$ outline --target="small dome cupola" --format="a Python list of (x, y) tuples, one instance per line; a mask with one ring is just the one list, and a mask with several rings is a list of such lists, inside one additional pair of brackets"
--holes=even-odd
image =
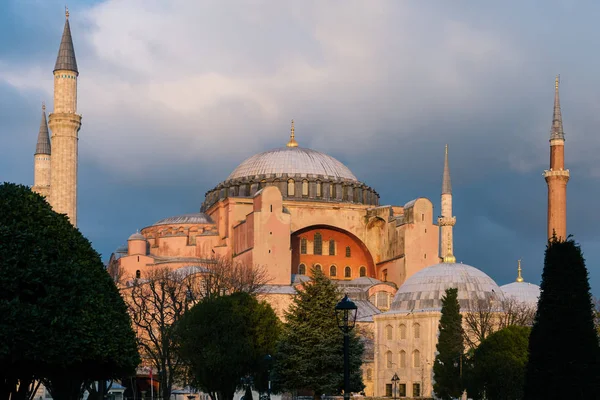
[(147, 243), (146, 238), (138, 231), (131, 235), (128, 239), (128, 255), (146, 255)]

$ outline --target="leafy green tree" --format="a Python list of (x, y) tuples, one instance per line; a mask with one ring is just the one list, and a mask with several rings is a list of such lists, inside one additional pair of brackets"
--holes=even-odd
[(580, 247), (570, 237), (564, 242), (553, 236), (547, 246), (538, 307), (529, 342), (529, 356), (525, 384), (525, 399), (544, 399), (553, 398), (586, 399), (597, 398), (600, 391), (600, 352), (597, 333), (595, 329), (593, 307), (588, 279), (588, 274)]
[(34, 390), (33, 382), (42, 381), (50, 391), (55, 400), (80, 398), (86, 381), (117, 378), (133, 372), (139, 360), (135, 338), (124, 302), (102, 263), (99, 255), (78, 230), (71, 225), (66, 216), (55, 213), (44, 199), (25, 186), (6, 183), (0, 185), (0, 282), (0, 394), (0, 399), (26, 399), (32, 392), (21, 390), (23, 386)]
[(462, 373), (464, 350), (462, 319), (460, 312), (460, 306), (458, 300), (458, 289), (454, 288), (446, 289), (445, 295), (442, 299), (441, 319), (438, 326), (439, 332), (437, 347), (437, 354), (434, 361), (433, 370), (435, 382), (433, 386), (434, 391), (437, 397), (443, 400), (457, 398), (461, 395), (464, 389), (462, 378)]
[(176, 325), (176, 335), (179, 344), (178, 355), (187, 364), (191, 384), (209, 394), (213, 400), (232, 400), (236, 390), (242, 388), (242, 378), (248, 375), (253, 376), (260, 370), (262, 362), (267, 354), (272, 354), (275, 349), (280, 329), (280, 322), (270, 305), (263, 301), (259, 302), (256, 298), (244, 292), (225, 296), (208, 298), (197, 304), (185, 314)]
[[(342, 392), (344, 384), (343, 376), (343, 334), (338, 327), (335, 316), (335, 306), (342, 296), (337, 286), (318, 269), (312, 268), (312, 281), (304, 283), (301, 289), (297, 291), (292, 304), (286, 314), (286, 322), (276, 355), (273, 375), (277, 389), (292, 392), (302, 390), (312, 391), (315, 399), (324, 394), (338, 394)], [(362, 358), (364, 347), (355, 330), (350, 332), (350, 391), (359, 393), (364, 388), (361, 371)]]
[(466, 377), (467, 383), (467, 390), (470, 397), (476, 400), (482, 399), (495, 400), (519, 400), (523, 398), (523, 389), (528, 352), (527, 352), (531, 328), (520, 326), (510, 326), (487, 336), (475, 350), (470, 362), (472, 369)]

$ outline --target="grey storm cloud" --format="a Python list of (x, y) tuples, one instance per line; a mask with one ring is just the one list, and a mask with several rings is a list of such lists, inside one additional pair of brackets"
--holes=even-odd
[[(105, 258), (134, 231), (165, 216), (198, 210), (205, 192), (224, 179), (237, 164), (254, 153), (285, 144), (291, 118), (295, 119), (299, 144), (334, 155), (381, 195), (382, 204), (403, 204), (418, 196), (428, 197), (438, 206), (444, 146), (448, 142), (455, 199), (457, 257), (484, 270), (501, 284), (515, 279), (516, 259), (522, 257), (526, 280), (539, 283), (545, 242), (546, 187), (541, 175), (548, 162), (548, 141), (552, 109), (554, 74), (561, 73), (561, 97), (565, 124), (567, 164), (571, 171), (568, 228), (586, 248), (594, 292), (600, 295), (600, 274), (594, 267), (600, 259), (592, 250), (600, 243), (596, 228), (600, 218), (592, 213), (598, 193), (600, 139), (597, 134), (600, 80), (595, 73), (600, 62), (591, 45), (598, 33), (590, 3), (576, 8), (561, 1), (484, 5), (471, 2), (324, 1), (240, 1), (235, 3), (212, 1), (107, 0), (71, 4), (71, 24), (80, 71), (79, 110), (84, 116), (80, 137), (80, 227)], [(3, 180), (32, 183), (32, 156), (42, 99), (52, 106), (52, 68), (62, 28), (62, 4), (47, 2), (40, 10), (12, 0), (4, 17), (13, 21), (7, 31), (15, 45), (0, 47), (0, 170)]]

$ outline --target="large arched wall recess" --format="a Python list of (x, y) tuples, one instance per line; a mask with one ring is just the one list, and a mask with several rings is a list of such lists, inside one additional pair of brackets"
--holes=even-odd
[[(312, 266), (317, 263), (323, 266), (322, 270), (328, 274), (331, 265), (335, 265), (337, 270), (336, 279), (354, 279), (360, 277), (360, 267), (366, 267), (368, 277), (376, 277), (374, 258), (365, 243), (352, 233), (334, 226), (321, 224), (304, 227), (295, 231), (291, 235), (292, 259), (292, 273), (297, 273), (299, 264), (305, 264), (308, 275)], [(321, 249), (321, 254), (315, 254), (315, 247), (320, 247), (315, 245), (315, 234), (320, 234), (322, 242)], [(346, 266), (351, 267), (351, 277), (346, 277), (344, 271)], [(330, 254), (330, 240), (334, 241), (334, 254)], [(347, 257), (346, 247), (350, 247), (350, 257)], [(301, 243), (305, 240), (305, 246)]]

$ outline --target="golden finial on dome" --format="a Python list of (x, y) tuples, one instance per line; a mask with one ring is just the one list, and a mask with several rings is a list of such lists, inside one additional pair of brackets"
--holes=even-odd
[(555, 79), (555, 89), (558, 89), (559, 87), (560, 75), (557, 75)]
[(65, 14), (67, 20), (69, 17), (69, 11), (67, 6), (65, 4)]
[(525, 280), (522, 277), (521, 273), (522, 273), (521, 263), (521, 259), (519, 259), (518, 262), (518, 276), (516, 280), (516, 282), (522, 282)]
[(448, 244), (447, 253), (445, 257), (444, 255), (443, 262), (446, 263), (456, 263), (456, 259), (452, 253), (452, 245), (451, 236), (452, 235), (448, 234)]
[(291, 122), (290, 141), (288, 142), (286, 146), (289, 147), (298, 147), (298, 144), (295, 139), (295, 134), (294, 121), (292, 118)]

